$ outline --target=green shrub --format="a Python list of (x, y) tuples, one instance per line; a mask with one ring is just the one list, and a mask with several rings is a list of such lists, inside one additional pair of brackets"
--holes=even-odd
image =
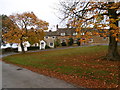
[(4, 53), (14, 52), (18, 52), (18, 48), (13, 49), (15, 48), (5, 48), (7, 49), (2, 49), (1, 52)]
[(54, 43), (54, 47), (56, 47), (60, 46), (60, 41), (55, 41)]
[(39, 48), (39, 46), (34, 46), (26, 48), (29, 50), (27, 51), (32, 50), (38, 50)]
[(18, 48), (14, 48), (12, 49), (14, 52), (18, 52)]
[(51, 48), (47, 45), (46, 44), (45, 49), (49, 49)]
[(62, 42), (61, 45), (63, 46), (67, 46), (66, 42)]
[(77, 45), (80, 46), (80, 41), (79, 43), (80, 38), (78, 38), (77, 41)]
[(68, 46), (72, 46), (73, 44), (73, 38), (69, 38)]

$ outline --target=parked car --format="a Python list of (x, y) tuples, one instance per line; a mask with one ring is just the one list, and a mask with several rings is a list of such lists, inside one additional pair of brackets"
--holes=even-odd
[(3, 44), (1, 45), (1, 49), (14, 48), (12, 49), (17, 48), (18, 48), (18, 44), (16, 43), (12, 43), (14, 44), (6, 43), (8, 44)]
[(14, 48), (18, 48), (18, 44), (14, 43), (13, 43), (11, 47), (11, 48), (16, 49)]
[(9, 44), (10, 43), (1, 45), (1, 49), (11, 48), (10, 47), (12, 46)]

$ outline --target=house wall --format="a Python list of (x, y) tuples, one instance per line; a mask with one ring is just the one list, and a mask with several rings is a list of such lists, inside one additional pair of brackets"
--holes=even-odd
[(93, 40), (93, 42), (91, 43), (96, 44), (108, 44), (109, 42), (109, 38), (107, 36), (106, 38), (98, 36), (92, 36)]
[[(46, 43), (46, 45), (50, 47), (50, 48), (54, 48), (54, 42), (56, 39), (56, 37), (55, 36), (51, 36), (50, 38), (50, 36), (46, 36), (45, 38), (44, 36), (44, 39)], [(46, 37), (47, 37), (47, 38), (46, 39)], [(52, 43), (53, 43), (53, 44), (52, 45)]]
[(43, 39), (42, 41), (41, 39), (39, 48), (40, 50), (45, 49), (46, 43)]

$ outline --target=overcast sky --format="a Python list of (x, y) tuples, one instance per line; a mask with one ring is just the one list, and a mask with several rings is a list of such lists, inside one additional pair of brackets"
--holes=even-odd
[(60, 20), (58, 19), (54, 13), (55, 13), (55, 10), (52, 8), (54, 8), (58, 5), (56, 5), (59, 0), (0, 0), (0, 14), (4, 14), (9, 16), (10, 15), (16, 13), (22, 13), (28, 11), (33, 11), (38, 18), (39, 18), (46, 21), (50, 23), (50, 25), (49, 29), (53, 28), (54, 30), (53, 26), (57, 24), (59, 24)]

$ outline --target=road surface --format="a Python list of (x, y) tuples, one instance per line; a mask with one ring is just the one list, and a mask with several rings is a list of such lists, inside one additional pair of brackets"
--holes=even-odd
[[(26, 69), (13, 65), (4, 63), (3, 61), (2, 63), (2, 88), (75, 88), (74, 86), (65, 82), (65, 81), (54, 78), (52, 78), (47, 76), (41, 75)], [(1, 60), (0, 62), (1, 64)]]

